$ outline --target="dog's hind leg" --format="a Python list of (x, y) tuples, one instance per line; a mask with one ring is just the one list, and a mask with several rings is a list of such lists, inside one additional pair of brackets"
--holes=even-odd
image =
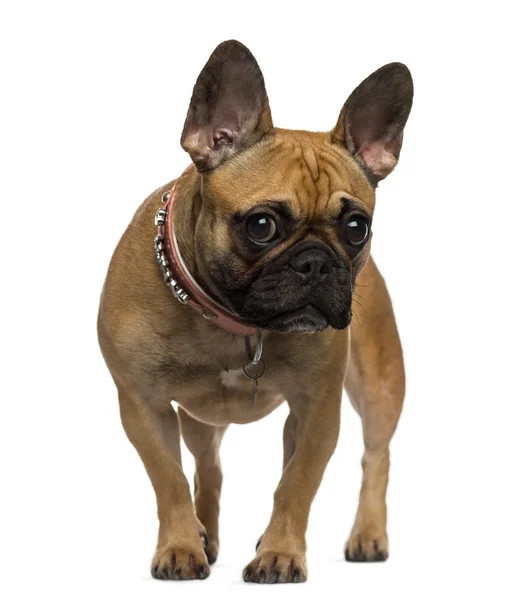
[(198, 518), (206, 529), (208, 540), (206, 551), (209, 564), (213, 564), (217, 559), (219, 547), (219, 534), (218, 525), (220, 505), (220, 497), (222, 482), (222, 474), (219, 455), (220, 444), (227, 427), (218, 427), (205, 424), (194, 419), (180, 407), (179, 413), (182, 435), (187, 447), (194, 457), (196, 468), (194, 481), (195, 485), (195, 507)]
[(351, 327), (351, 355), (345, 386), (353, 405), (361, 417), (365, 449), (362, 461), (363, 477), (358, 508), (354, 525), (345, 549), (345, 556), (348, 561), (382, 561), (388, 557), (388, 544), (386, 528), (386, 494), (390, 464), (389, 444), (398, 423), (404, 398), (405, 380), (402, 352), (390, 299), (384, 281), (371, 260), (358, 279), (359, 305), (353, 303), (354, 318)]

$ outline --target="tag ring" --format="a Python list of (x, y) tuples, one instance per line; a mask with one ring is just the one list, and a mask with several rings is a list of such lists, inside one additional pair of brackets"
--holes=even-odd
[(262, 331), (259, 329), (257, 329), (256, 336), (256, 346), (255, 351), (252, 359), (252, 354), (250, 342), (250, 336), (245, 336), (245, 342), (247, 354), (252, 364), (258, 364), (261, 360), (263, 350), (263, 346)]

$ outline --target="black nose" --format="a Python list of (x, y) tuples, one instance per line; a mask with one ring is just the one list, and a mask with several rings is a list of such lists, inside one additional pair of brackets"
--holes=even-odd
[(322, 277), (323, 275), (331, 272), (333, 261), (329, 254), (319, 249), (312, 248), (304, 251), (294, 257), (291, 262), (292, 268), (297, 272), (302, 275), (305, 280), (310, 281), (316, 281)]

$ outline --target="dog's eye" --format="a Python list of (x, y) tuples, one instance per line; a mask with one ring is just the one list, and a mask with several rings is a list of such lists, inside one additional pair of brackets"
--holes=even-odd
[(252, 240), (258, 243), (269, 243), (273, 238), (277, 229), (275, 221), (270, 215), (263, 213), (255, 214), (249, 217), (246, 224), (247, 233)]
[(348, 240), (352, 245), (357, 246), (364, 244), (368, 238), (369, 232), (369, 225), (367, 221), (363, 216), (355, 215), (348, 219), (346, 226), (346, 235)]

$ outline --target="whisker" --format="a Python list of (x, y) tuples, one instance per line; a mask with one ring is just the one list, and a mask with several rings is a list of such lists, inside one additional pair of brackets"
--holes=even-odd
[(365, 309), (361, 303), (354, 297), (354, 294), (352, 299), (354, 304), (356, 301), (356, 304), (362, 308), (362, 310), (364, 313), (365, 315)]

